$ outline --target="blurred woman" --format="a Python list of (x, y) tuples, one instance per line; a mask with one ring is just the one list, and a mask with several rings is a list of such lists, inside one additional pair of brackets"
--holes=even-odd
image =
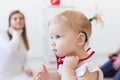
[(27, 53), (29, 49), (29, 45), (26, 33), (25, 16), (24, 18), (23, 12), (22, 14), (19, 10), (15, 10), (17, 11), (14, 11), (10, 14), (9, 19), (9, 29), (6, 31), (1, 31), (0, 34), (0, 80), (32, 80), (33, 73), (32, 70), (28, 69), (27, 58)]

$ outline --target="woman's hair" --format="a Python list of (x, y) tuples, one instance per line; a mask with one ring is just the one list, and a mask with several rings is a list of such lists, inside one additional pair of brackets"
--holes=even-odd
[(91, 22), (93, 20), (95, 20), (97, 22), (102, 22), (102, 20), (99, 15), (98, 17), (98, 14), (97, 14), (91, 18), (91, 21), (89, 19), (87, 19), (87, 18), (83, 13), (76, 11), (72, 10), (68, 10), (64, 12), (57, 15), (50, 21), (49, 26), (51, 22), (52, 23), (59, 23), (57, 24), (61, 23), (65, 23), (66, 24), (71, 28), (78, 33), (82, 32), (82, 34), (83, 32), (88, 40), (91, 35), (92, 31), (92, 26)]
[[(26, 32), (26, 26), (24, 21), (24, 26), (22, 36), (24, 43), (25, 46), (28, 51), (29, 49), (29, 45)], [(18, 10), (16, 10), (12, 12), (11, 13), (9, 16), (9, 22), (8, 20), (9, 24), (9, 28), (11, 26), (11, 22), (10, 21), (13, 15), (18, 13), (22, 15), (25, 22), (25, 18), (23, 14), (23, 13)], [(13, 36), (10, 36), (10, 40), (12, 37)]]

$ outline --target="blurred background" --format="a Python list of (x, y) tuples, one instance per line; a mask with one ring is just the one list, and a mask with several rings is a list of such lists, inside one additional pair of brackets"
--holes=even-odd
[(86, 15), (88, 19), (98, 12), (100, 13), (103, 19), (104, 23), (104, 25), (102, 26), (93, 22), (92, 21), (93, 29), (93, 33), (90, 40), (89, 41), (89, 46), (95, 50), (96, 52), (95, 57), (99, 65), (103, 64), (107, 59), (107, 55), (110, 53), (115, 51), (120, 45), (120, 34), (119, 36), (120, 28), (120, 9), (119, 0), (59, 0), (61, 2), (59, 3), (51, 3), (58, 0), (1, 0), (0, 1), (0, 30), (7, 29), (8, 27), (8, 17), (11, 12), (15, 10), (20, 10), (24, 14), (26, 19), (27, 33), (30, 45), (29, 57), (32, 68), (34, 68), (36, 71), (40, 69), (42, 64), (47, 64), (49, 69), (53, 69), (56, 67), (55, 64), (55, 59), (54, 55), (50, 50), (49, 38), (48, 33), (48, 21), (56, 14), (69, 9), (76, 10), (80, 11)]

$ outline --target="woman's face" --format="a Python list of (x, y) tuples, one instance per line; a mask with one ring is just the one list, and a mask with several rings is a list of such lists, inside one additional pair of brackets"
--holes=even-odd
[(23, 29), (25, 25), (25, 23), (23, 15), (19, 13), (14, 13), (16, 14), (13, 14), (10, 20), (10, 27), (14, 27), (13, 28), (18, 30), (20, 29)]

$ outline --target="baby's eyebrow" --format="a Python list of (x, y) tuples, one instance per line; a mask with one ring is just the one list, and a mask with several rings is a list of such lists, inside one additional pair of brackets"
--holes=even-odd
[(52, 38), (54, 37), (50, 36), (51, 39), (54, 39)]

